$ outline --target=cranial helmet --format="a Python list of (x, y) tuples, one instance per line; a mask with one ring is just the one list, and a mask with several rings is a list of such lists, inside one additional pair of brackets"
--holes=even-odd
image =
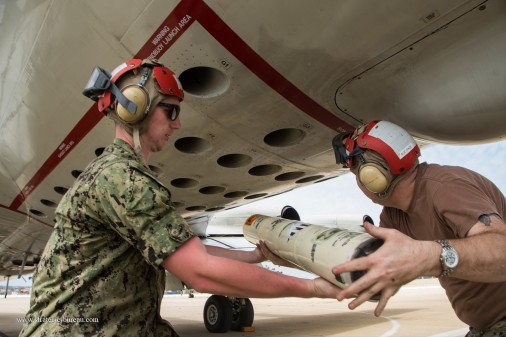
[(417, 166), (420, 150), (416, 142), (410, 134), (402, 128), (392, 123), (385, 121), (373, 121), (358, 128), (352, 133), (339, 134), (332, 141), (337, 163), (350, 168), (357, 175), (360, 182), (370, 191), (383, 197), (389, 194), (401, 176), (413, 170)]
[(98, 109), (125, 126), (128, 131), (136, 127), (140, 128), (148, 118), (153, 107), (169, 96), (176, 96), (181, 102), (184, 97), (182, 87), (172, 71), (156, 61), (136, 59), (131, 59), (118, 66), (110, 73), (99, 67), (95, 67), (94, 71), (83, 92), (84, 95), (98, 102)]

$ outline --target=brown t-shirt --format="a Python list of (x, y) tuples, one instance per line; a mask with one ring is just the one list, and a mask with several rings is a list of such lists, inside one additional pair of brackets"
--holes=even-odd
[[(380, 227), (394, 228), (416, 240), (456, 239), (465, 237), (472, 226), (477, 223), (480, 216), (484, 214), (497, 214), (504, 220), (506, 216), (506, 201), (504, 196), (494, 184), (484, 177), (465, 168), (422, 163), (418, 166), (415, 186), (414, 197), (406, 213), (395, 208), (385, 207), (380, 215)], [(438, 278), (457, 315), (462, 321), (471, 326), (481, 329), (487, 328), (506, 317), (506, 282), (494, 283), (478, 283), (450, 277)], [(488, 247), (492, 249), (506, 249), (506, 247)]]

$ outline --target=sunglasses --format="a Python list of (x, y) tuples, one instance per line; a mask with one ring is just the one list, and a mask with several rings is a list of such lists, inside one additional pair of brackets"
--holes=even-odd
[(164, 102), (160, 102), (159, 104), (158, 102), (158, 106), (164, 107), (167, 116), (171, 121), (175, 121), (178, 117), (180, 112), (180, 106), (178, 105)]

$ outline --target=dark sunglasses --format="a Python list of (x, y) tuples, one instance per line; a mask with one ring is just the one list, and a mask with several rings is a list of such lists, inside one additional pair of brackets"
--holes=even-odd
[(164, 107), (167, 116), (171, 121), (175, 121), (178, 117), (180, 112), (180, 106), (178, 105), (164, 102), (160, 102), (159, 104), (158, 102), (158, 106)]

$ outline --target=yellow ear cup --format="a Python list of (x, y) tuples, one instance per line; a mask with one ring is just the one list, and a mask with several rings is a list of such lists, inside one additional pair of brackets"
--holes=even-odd
[(362, 184), (371, 192), (376, 193), (381, 193), (387, 190), (388, 184), (388, 179), (382, 171), (377, 165), (369, 164), (365, 164), (360, 167), (359, 174), (359, 179)]
[(122, 89), (122, 93), (126, 98), (134, 103), (137, 107), (134, 115), (118, 102), (116, 110), (117, 114), (120, 119), (126, 123), (130, 124), (134, 124), (142, 120), (146, 115), (149, 108), (150, 101), (148, 92), (143, 87), (136, 85), (131, 85)]

